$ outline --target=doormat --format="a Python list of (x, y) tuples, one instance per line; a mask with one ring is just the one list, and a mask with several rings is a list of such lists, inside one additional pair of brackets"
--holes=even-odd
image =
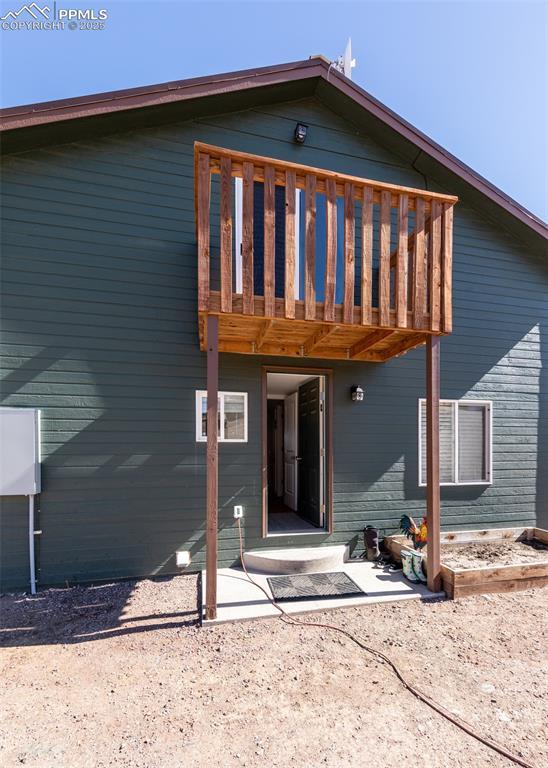
[(267, 580), (275, 600), (280, 602), (284, 601), (314, 599), (341, 597), (353, 597), (366, 595), (345, 572), (333, 572), (331, 573), (317, 573), (270, 577)]

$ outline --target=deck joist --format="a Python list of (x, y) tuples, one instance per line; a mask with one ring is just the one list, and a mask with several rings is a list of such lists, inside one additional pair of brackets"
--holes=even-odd
[[(212, 312), (219, 317), (219, 352), (341, 360), (351, 360), (381, 363), (405, 353), (424, 344), (430, 334), (425, 331), (418, 332), (413, 329), (399, 329), (304, 320), (280, 318), (268, 318), (231, 313)], [(207, 313), (201, 313), (199, 319), (199, 338), (202, 351), (207, 350)]]

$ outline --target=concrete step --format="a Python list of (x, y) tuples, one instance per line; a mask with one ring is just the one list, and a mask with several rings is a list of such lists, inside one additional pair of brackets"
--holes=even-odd
[(255, 550), (244, 552), (244, 561), (247, 568), (256, 572), (280, 575), (334, 571), (341, 568), (348, 559), (349, 555), (348, 545), (336, 545), (334, 546), (297, 548), (291, 549)]

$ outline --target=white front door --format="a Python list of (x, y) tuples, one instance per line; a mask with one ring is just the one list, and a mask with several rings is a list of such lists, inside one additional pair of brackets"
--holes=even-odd
[(298, 426), (298, 396), (296, 392), (286, 397), (284, 403), (284, 502), (290, 509), (297, 510), (297, 476)]
[(326, 452), (325, 405), (326, 401), (325, 386), (325, 376), (319, 377), (320, 393), (319, 431), (320, 456), (319, 461), (320, 495), (320, 514), (319, 523), (321, 527), (326, 527), (325, 510), (326, 507), (325, 502), (326, 468)]
[(284, 470), (283, 467), (284, 458), (283, 453), (283, 402), (278, 402), (274, 408), (274, 480), (275, 494), (278, 499), (284, 495), (283, 479)]

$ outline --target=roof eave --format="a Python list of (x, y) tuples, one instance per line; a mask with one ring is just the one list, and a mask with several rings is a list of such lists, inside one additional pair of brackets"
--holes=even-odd
[(171, 82), (144, 87), (108, 92), (86, 96), (8, 108), (0, 111), (0, 131), (16, 130), (51, 123), (167, 104), (266, 86), (276, 85), (299, 80), (321, 77), (326, 67), (323, 60), (315, 59), (256, 69), (238, 71)]
[(362, 88), (339, 72), (322, 56), (316, 56), (307, 60), (272, 66), (170, 82), (162, 84), (16, 107), (0, 110), (0, 131), (9, 132), (31, 127), (163, 105), (292, 82), (318, 78), (331, 85), (447, 169), (462, 179), (542, 237), (548, 240), (548, 225), (419, 130), (387, 107)]

